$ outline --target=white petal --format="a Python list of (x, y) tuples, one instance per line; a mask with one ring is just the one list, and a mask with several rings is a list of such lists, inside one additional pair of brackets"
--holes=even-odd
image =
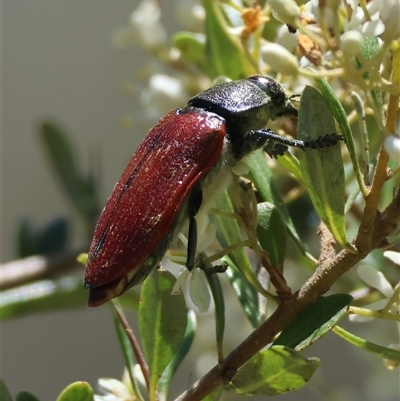
[(101, 391), (111, 394), (117, 397), (116, 399), (128, 400), (131, 396), (131, 394), (128, 389), (121, 381), (111, 378), (100, 378), (98, 381), (98, 386)]
[(199, 253), (207, 249), (214, 241), (216, 237), (216, 227), (213, 223), (209, 223), (206, 228), (204, 232), (201, 233), (198, 239), (197, 248), (197, 252)]
[(173, 295), (178, 295), (182, 293), (182, 289), (184, 286), (190, 273), (190, 271), (186, 268), (185, 268), (181, 270), (179, 274), (176, 282), (171, 293)]
[(400, 265), (400, 252), (390, 251), (386, 251), (382, 254), (389, 259), (394, 263), (398, 265)]
[(201, 276), (204, 274), (200, 269), (195, 269), (193, 273), (191, 278), (190, 289), (190, 295), (193, 302), (196, 305), (200, 312), (205, 312), (209, 309), (211, 298), (206, 284)]
[(389, 282), (388, 282), (383, 274), (374, 267), (369, 265), (364, 264), (357, 267), (357, 272), (359, 276), (365, 283), (371, 287), (378, 289), (385, 297), (390, 298), (393, 294), (393, 289)]
[(385, 27), (384, 23), (380, 20), (377, 20), (373, 21), (367, 21), (363, 23), (360, 29), (361, 33), (365, 36), (377, 36), (381, 35), (384, 31)]

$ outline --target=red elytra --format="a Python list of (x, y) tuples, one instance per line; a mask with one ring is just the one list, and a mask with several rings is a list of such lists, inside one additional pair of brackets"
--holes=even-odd
[(215, 114), (187, 108), (183, 112), (173, 111), (168, 114), (150, 131), (133, 156), (115, 187), (105, 206), (97, 223), (89, 251), (84, 280), (86, 287), (90, 287), (89, 306), (97, 306), (122, 293), (129, 286), (141, 282), (161, 259), (172, 238), (169, 235), (174, 226), (178, 224), (178, 213), (194, 184), (215, 165), (221, 153), (226, 129), (224, 119)]

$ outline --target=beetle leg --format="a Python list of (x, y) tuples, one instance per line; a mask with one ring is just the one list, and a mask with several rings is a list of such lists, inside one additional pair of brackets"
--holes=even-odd
[(196, 253), (197, 241), (197, 223), (195, 218), (200, 208), (202, 201), (202, 191), (200, 185), (196, 184), (192, 190), (190, 194), (188, 210), (189, 218), (188, 238), (186, 267), (190, 272), (195, 266)]
[(329, 147), (335, 145), (340, 141), (344, 141), (344, 137), (335, 133), (321, 136), (320, 137), (309, 141), (305, 141), (294, 139), (277, 134), (271, 130), (266, 128), (267, 129), (252, 130), (245, 134), (234, 149), (235, 158), (240, 159), (255, 150), (262, 148), (272, 157), (276, 157), (283, 154), (289, 145), (303, 150), (307, 148), (318, 149)]

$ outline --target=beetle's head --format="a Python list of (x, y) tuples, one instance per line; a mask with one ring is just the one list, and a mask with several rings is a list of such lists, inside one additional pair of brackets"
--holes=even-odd
[(298, 111), (293, 105), (287, 96), (284, 90), (280, 84), (272, 78), (267, 76), (257, 75), (249, 76), (248, 80), (256, 85), (267, 95), (265, 101), (269, 108), (270, 115), (270, 119), (274, 120), (275, 119), (284, 116), (298, 116)]

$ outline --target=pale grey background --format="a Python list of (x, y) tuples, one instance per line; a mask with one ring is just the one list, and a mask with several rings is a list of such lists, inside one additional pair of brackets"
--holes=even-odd
[[(134, 77), (135, 70), (145, 63), (145, 54), (138, 49), (120, 50), (112, 48), (110, 38), (118, 27), (126, 24), (130, 13), (139, 2), (123, 0), (118, 1), (4, 0), (2, 4), (2, 161), (1, 212), (2, 224), (1, 261), (9, 261), (13, 256), (13, 240), (15, 233), (15, 222), (23, 215), (30, 215), (40, 224), (60, 213), (68, 215), (71, 211), (49, 169), (38, 142), (36, 126), (45, 117), (51, 117), (63, 124), (79, 144), (79, 156), (86, 161), (91, 150), (100, 150), (102, 155), (103, 195), (104, 201), (144, 132), (135, 129), (123, 130), (119, 127), (124, 112), (137, 113), (139, 92), (131, 97), (125, 95), (121, 89), (123, 82)], [(1, 375), (14, 396), (20, 390), (31, 391), (43, 401), (52, 401), (66, 385), (77, 380), (87, 380), (95, 387), (97, 378), (107, 376), (120, 378), (123, 362), (107, 307), (26, 317), (1, 323)], [(330, 399), (375, 401), (379, 399), (387, 401), (393, 400), (393, 384), (398, 378), (398, 371), (390, 372), (381, 367), (381, 362), (374, 357), (343, 344), (341, 340), (332, 335), (314, 346), (308, 354), (323, 357), (321, 369), (311, 384), (299, 392), (283, 396), (283, 400), (322, 400), (322, 394), (331, 394)], [(170, 31), (176, 30), (176, 20), (172, 14), (173, 7), (167, 6), (165, 15)], [(193, 367), (190, 363), (182, 373), (181, 383), (191, 383)], [(212, 336), (214, 328), (204, 322), (203, 327), (207, 336)], [(382, 379), (376, 382), (375, 370)], [(235, 321), (235, 316), (231, 314), (229, 322)], [(79, 225), (74, 231), (79, 237)]]

